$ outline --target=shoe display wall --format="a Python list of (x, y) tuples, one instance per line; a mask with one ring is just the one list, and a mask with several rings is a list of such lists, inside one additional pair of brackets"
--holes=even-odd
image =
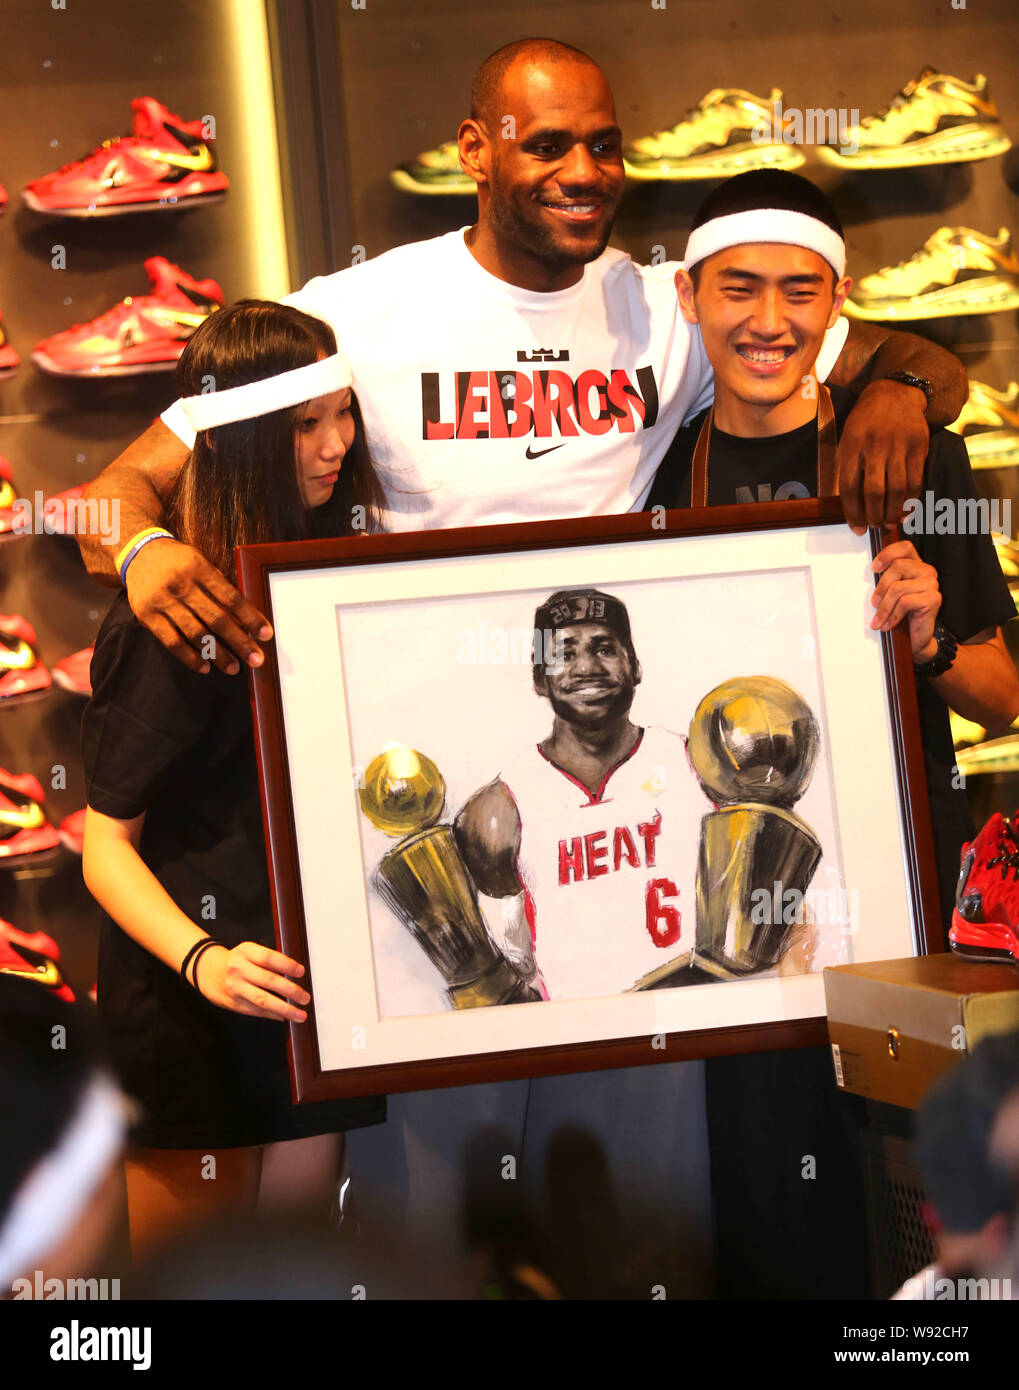
[[(16, 2), (4, 39), (10, 82), (4, 116), (0, 244), (0, 765), (33, 780), (46, 799), (8, 809), (0, 859), (0, 917), (28, 932), (44, 929), (63, 953), (65, 971), (81, 999), (95, 977), (99, 910), (81, 879), (81, 809), (86, 799), (80, 753), (80, 713), (89, 694), (90, 650), (113, 594), (86, 574), (73, 535), (85, 486), (174, 399), (175, 364), (194, 329), (227, 300), (289, 288), (282, 248), (265, 242), (279, 209), (279, 171), (274, 143), (265, 137), (263, 88), (255, 82), (257, 51), (237, 43), (233, 0), (219, 0), (173, 12), (172, 23), (153, 25), (151, 8), (107, 0), (100, 6), (41, 7)], [(111, 513), (100, 520), (113, 541), (118, 518)]]

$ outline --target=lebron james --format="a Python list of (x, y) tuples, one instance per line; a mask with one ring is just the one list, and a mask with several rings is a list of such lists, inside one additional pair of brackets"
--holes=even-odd
[(508, 956), (548, 999), (588, 997), (628, 990), (643, 977), (694, 946), (698, 829), (708, 805), (687, 759), (685, 739), (662, 728), (638, 728), (629, 716), (642, 671), (634, 649), (627, 609), (619, 599), (593, 588), (555, 592), (535, 612), (534, 689), (553, 706), (552, 733), (471, 797), (457, 816), (454, 829), (457, 843), (482, 900), (490, 926)]

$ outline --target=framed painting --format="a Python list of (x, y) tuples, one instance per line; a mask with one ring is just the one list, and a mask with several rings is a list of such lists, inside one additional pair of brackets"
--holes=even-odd
[(908, 637), (871, 631), (871, 560), (881, 536), (854, 537), (835, 502), (794, 502), (252, 547), (239, 550), (240, 587), (271, 619), (276, 634), (252, 683), (267, 848), (280, 949), (305, 964), (312, 1002), (306, 1024), (289, 1026), (295, 1100), (305, 1101), (825, 1042), (823, 966), (923, 953), (934, 948), (938, 905)]

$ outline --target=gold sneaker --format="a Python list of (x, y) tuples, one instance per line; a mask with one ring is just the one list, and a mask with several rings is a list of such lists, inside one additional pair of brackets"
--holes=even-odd
[(876, 169), (910, 167), (975, 160), (995, 156), (1009, 150), (1011, 143), (1000, 122), (999, 112), (990, 97), (986, 76), (977, 73), (972, 82), (940, 73), (928, 65), (894, 97), (890, 105), (840, 132), (840, 143), (818, 147), (819, 159), (842, 168)]
[(678, 181), (721, 178), (756, 168), (794, 169), (806, 162), (803, 153), (791, 142), (792, 122), (781, 114), (782, 91), (774, 88), (766, 100), (741, 89), (713, 89), (673, 127), (636, 140), (624, 148), (624, 168), (630, 179), (648, 181)]
[(844, 305), (848, 317), (869, 320), (912, 320), (994, 312), (1019, 307), (1019, 262), (1012, 250), (1009, 231), (1003, 227), (995, 238), (966, 227), (940, 227), (909, 260), (861, 278)]
[(947, 427), (963, 437), (973, 470), (997, 468), (1019, 464), (1019, 383), (1013, 381), (1003, 393), (981, 382), (970, 381), (968, 398), (957, 420)]
[(390, 180), (398, 188), (405, 192), (422, 195), (476, 194), (476, 183), (461, 170), (456, 140), (440, 144), (434, 149), (425, 151), (390, 172)]
[(987, 737), (987, 730), (976, 722), (966, 719), (953, 710), (949, 709), (950, 728), (954, 749), (958, 750), (976, 745), (985, 741)]
[(995, 739), (957, 751), (956, 764), (958, 770), (965, 777), (986, 774), (1008, 774), (1019, 772), (1019, 734), (1011, 733)]

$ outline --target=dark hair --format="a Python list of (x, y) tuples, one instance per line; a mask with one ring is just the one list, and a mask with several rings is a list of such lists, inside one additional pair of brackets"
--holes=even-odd
[[(834, 205), (824, 192), (807, 178), (786, 170), (761, 169), (747, 171), (729, 178), (705, 197), (694, 214), (691, 231), (713, 220), (752, 209), (778, 209), (799, 212), (811, 217), (828, 227), (844, 240), (844, 229)], [(695, 292), (699, 289), (701, 267), (710, 256), (688, 268)], [(831, 265), (834, 291), (840, 277)]]
[(694, 214), (692, 230), (717, 218), (753, 209), (780, 209), (799, 212), (812, 217), (824, 224), (844, 239), (844, 230), (834, 205), (824, 192), (809, 179), (786, 170), (760, 169), (747, 171), (727, 179), (704, 198)]
[[(337, 484), (329, 501), (314, 509), (305, 506), (298, 479), (295, 434), (304, 404), (200, 432), (166, 507), (175, 534), (200, 551), (227, 576), (234, 573), (234, 549), (237, 545), (341, 535), (378, 528), (383, 496), (367, 450), (359, 407), (352, 393), (351, 406), (355, 427), (354, 442), (344, 457)], [(212, 385), (221, 390), (254, 382), (308, 364), (337, 351), (335, 336), (329, 325), (290, 306), (259, 300), (245, 300), (211, 315), (188, 341), (177, 367), (176, 382), (181, 396), (200, 395)], [(355, 519), (354, 508), (364, 509)]]
[(473, 77), (470, 116), (490, 130), (497, 127), (502, 113), (502, 85), (507, 72), (518, 59), (553, 66), (566, 62), (585, 63), (597, 68), (598, 64), (589, 55), (569, 44), (542, 37), (529, 37), (506, 44), (492, 53), (481, 64)]

